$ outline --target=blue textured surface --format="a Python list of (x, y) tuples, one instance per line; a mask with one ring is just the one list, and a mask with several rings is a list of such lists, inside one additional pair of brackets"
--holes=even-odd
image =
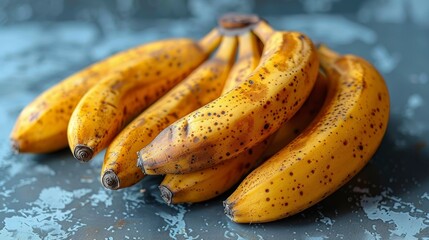
[[(281, 238), (320, 239), (328, 237), (350, 239), (429, 238), (429, 160), (428, 156), (429, 118), (429, 2), (424, 0), (354, 1), (325, 0), (281, 1), (201, 1), (197, 0), (179, 1), (51, 1), (0, 1), (0, 239), (151, 239), (155, 238), (198, 239), (277, 239)], [(44, 90), (76, 71), (115, 52), (152, 40), (178, 36), (201, 37), (214, 25), (216, 16), (230, 10), (261, 13), (276, 28), (304, 31), (317, 42), (324, 42), (340, 52), (357, 54), (374, 63), (384, 76), (390, 89), (392, 105), (390, 122), (387, 133), (379, 150), (367, 166), (353, 180), (322, 202), (298, 215), (269, 224), (240, 225), (230, 222), (223, 213), (222, 201), (228, 194), (203, 204), (169, 206), (164, 204), (157, 189), (160, 178), (149, 178), (128, 189), (117, 191), (104, 190), (98, 179), (103, 154), (98, 155), (90, 164), (79, 164), (68, 150), (42, 155), (14, 155), (10, 149), (8, 135), (21, 109)]]

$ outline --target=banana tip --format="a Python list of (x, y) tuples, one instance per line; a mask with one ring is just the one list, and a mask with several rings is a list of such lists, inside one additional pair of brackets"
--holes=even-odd
[(20, 152), (20, 148), (19, 143), (17, 140), (12, 139), (10, 140), (11, 146), (11, 147), (14, 153), (17, 154)]
[(165, 186), (164, 185), (160, 185), (159, 187), (159, 191), (160, 189), (162, 199), (168, 204), (171, 204), (172, 202), (173, 195), (172, 191)]
[(233, 204), (232, 204), (227, 201), (223, 201), (224, 211), (224, 212), (228, 218), (232, 220), (233, 222), (234, 217), (234, 213), (232, 208), (233, 206)]
[(93, 149), (85, 145), (84, 145), (79, 144), (75, 146), (73, 153), (74, 157), (78, 160), (82, 162), (87, 162), (91, 160), (93, 156)]
[(146, 174), (145, 171), (142, 157), (141, 156), (140, 152), (141, 151), (137, 152), (138, 159), (137, 160), (137, 167), (140, 168), (143, 173)]
[(103, 174), (102, 179), (102, 183), (105, 188), (113, 190), (117, 190), (120, 186), (120, 182), (118, 176), (112, 170), (108, 170)]

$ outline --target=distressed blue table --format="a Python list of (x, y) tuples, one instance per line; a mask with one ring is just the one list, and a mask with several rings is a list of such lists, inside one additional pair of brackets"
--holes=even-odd
[[(228, 1), (165, 1), (156, 3), (129, 1), (106, 2), (98, 1), (85, 2), (43, 0), (35, 3), (23, 1), (16, 3), (0, 0), (0, 230), (0, 239), (154, 239), (281, 239), (321, 239), (329, 237), (343, 239), (429, 238), (429, 160), (428, 156), (429, 124), (429, 5), (427, 1), (313, 1), (289, 1), (285, 4), (274, 1), (239, 1), (232, 3)], [(392, 108), (388, 130), (379, 150), (363, 171), (338, 191), (317, 205), (297, 215), (274, 223), (246, 225), (234, 224), (223, 213), (222, 201), (227, 194), (205, 203), (190, 205), (166, 206), (160, 197), (157, 187), (162, 178), (148, 178), (131, 188), (118, 191), (105, 190), (98, 181), (103, 154), (98, 155), (90, 164), (82, 164), (74, 160), (69, 150), (40, 155), (15, 155), (9, 147), (8, 135), (20, 110), (41, 92), (72, 73), (115, 52), (146, 42), (163, 38), (182, 36), (201, 37), (215, 24), (214, 17), (227, 10), (252, 11), (262, 14), (275, 28), (303, 31), (317, 42), (324, 42), (342, 53), (353, 53), (364, 57), (376, 65), (386, 79), (391, 95)], [(157, 10), (161, 17), (174, 16), (181, 18), (155, 18)]]

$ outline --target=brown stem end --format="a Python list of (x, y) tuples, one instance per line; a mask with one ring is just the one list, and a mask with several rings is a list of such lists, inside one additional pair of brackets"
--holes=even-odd
[(93, 156), (94, 152), (93, 149), (85, 145), (79, 144), (77, 145), (76, 145), (74, 149), (73, 154), (75, 158), (76, 159), (82, 162), (87, 162), (91, 160)]
[(219, 18), (218, 23), (220, 26), (226, 29), (234, 29), (247, 27), (251, 25), (255, 24), (260, 21), (260, 19), (257, 15), (251, 14), (230, 13), (228, 13)]
[(159, 187), (159, 191), (160, 189), (162, 199), (168, 204), (171, 204), (172, 202), (173, 195), (172, 191), (165, 186), (164, 185), (160, 185)]
[(102, 184), (105, 188), (113, 190), (117, 190), (120, 186), (120, 182), (118, 177), (115, 172), (114, 172), (111, 170), (106, 170), (102, 177)]
[(11, 146), (11, 147), (13, 151), (15, 154), (19, 154), (20, 153), (20, 149), (19, 142), (16, 140), (12, 139), (10, 140)]
[(232, 204), (227, 201), (223, 201), (224, 211), (224, 212), (228, 218), (229, 218), (233, 221), (234, 217), (234, 213), (232, 209), (233, 204)]
[(142, 172), (146, 175), (144, 167), (143, 159), (142, 159), (140, 151), (138, 151), (137, 154), (138, 157), (137, 162), (137, 167), (141, 169)]

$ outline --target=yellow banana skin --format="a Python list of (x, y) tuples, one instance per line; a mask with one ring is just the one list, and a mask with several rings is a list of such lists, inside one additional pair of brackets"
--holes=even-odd
[[(94, 64), (77, 73), (72, 75), (39, 95), (36, 99), (23, 109), (16, 121), (14, 128), (10, 136), (12, 144), (16, 151), (24, 153), (28, 152), (35, 153), (47, 153), (67, 147), (67, 128), (70, 117), (78, 102), (87, 91), (104, 77), (117, 71), (121, 71), (131, 63), (140, 61), (147, 55), (151, 55), (161, 50), (167, 45), (176, 44), (175, 40), (165, 40), (143, 45), (117, 54), (104, 60)], [(213, 32), (213, 37), (217, 36), (217, 32)]]
[(220, 47), (215, 56), (208, 60), (194, 71), (185, 79), (131, 122), (113, 141), (109, 146), (106, 152), (101, 173), (101, 181), (104, 187), (111, 189), (118, 189), (128, 187), (139, 181), (145, 176), (137, 165), (136, 152), (147, 145), (161, 131), (179, 118), (206, 104), (219, 96), (226, 80), (230, 69), (234, 61), (237, 42), (236, 37), (224, 37)]
[(363, 59), (352, 55), (341, 56), (326, 47), (322, 46), (319, 50), (321, 65), (326, 74), (329, 81), (329, 88), (326, 102), (317, 117), (305, 131), (295, 140), (250, 174), (245, 179), (236, 190), (224, 203), (226, 214), (235, 222), (244, 223), (269, 222), (295, 214), (317, 203), (332, 193), (348, 181), (362, 169), (376, 151), (385, 133), (389, 115), (389, 97), (388, 90), (382, 77), (372, 65)]
[[(220, 163), (212, 167), (195, 172), (184, 174), (167, 174), (159, 187), (163, 199), (169, 204), (174, 203), (192, 203), (204, 201), (211, 199), (223, 193), (229, 189), (241, 179), (243, 175), (253, 168), (258, 161), (270, 142), (267, 140), (233, 158)], [(224, 94), (242, 83), (246, 78), (256, 67), (260, 59), (260, 55), (256, 37), (251, 31), (239, 36), (239, 56), (227, 80), (223, 89)]]
[(137, 61), (127, 65), (124, 69), (106, 77), (87, 92), (76, 107), (70, 119), (67, 131), (68, 142), (75, 158), (85, 162), (91, 160), (93, 156), (106, 147), (127, 123), (144, 109), (183, 79), (193, 70), (204, 61), (219, 42), (219, 37), (215, 37), (210, 33), (199, 42), (188, 39), (177, 39), (166, 44), (160, 50), (147, 54)]
[(268, 148), (271, 138), (268, 138), (254, 147), (227, 161), (224, 161), (212, 167), (198, 171), (185, 174), (167, 174), (159, 187), (162, 197), (167, 204), (188, 203), (193, 203), (205, 201), (213, 198), (225, 192), (239, 182), (243, 176), (256, 166), (262, 160), (261, 157), (266, 149)]
[[(260, 64), (242, 84), (210, 103), (179, 120), (164, 130), (147, 146), (138, 153), (143, 164), (144, 172), (148, 174), (181, 174), (196, 171), (213, 166), (227, 159), (234, 157), (261, 142), (272, 134), (298, 110), (308, 96), (315, 82), (319, 65), (315, 47), (309, 38), (301, 33), (295, 32), (273, 32), (267, 39)], [(258, 25), (254, 30), (258, 36)]]
[(323, 72), (319, 72), (316, 82), (308, 98), (302, 106), (294, 116), (288, 121), (282, 125), (278, 131), (274, 134), (273, 139), (268, 148), (264, 153), (264, 157), (271, 157), (283, 148), (289, 143), (297, 137), (311, 122), (316, 116), (322, 107), (325, 100), (328, 88), (328, 80)]
[(234, 65), (223, 88), (222, 94), (225, 94), (233, 89), (237, 86), (241, 85), (247, 78), (257, 66), (259, 62), (261, 57), (257, 39), (255, 35), (251, 32), (247, 32), (239, 36), (239, 49), (237, 62)]

